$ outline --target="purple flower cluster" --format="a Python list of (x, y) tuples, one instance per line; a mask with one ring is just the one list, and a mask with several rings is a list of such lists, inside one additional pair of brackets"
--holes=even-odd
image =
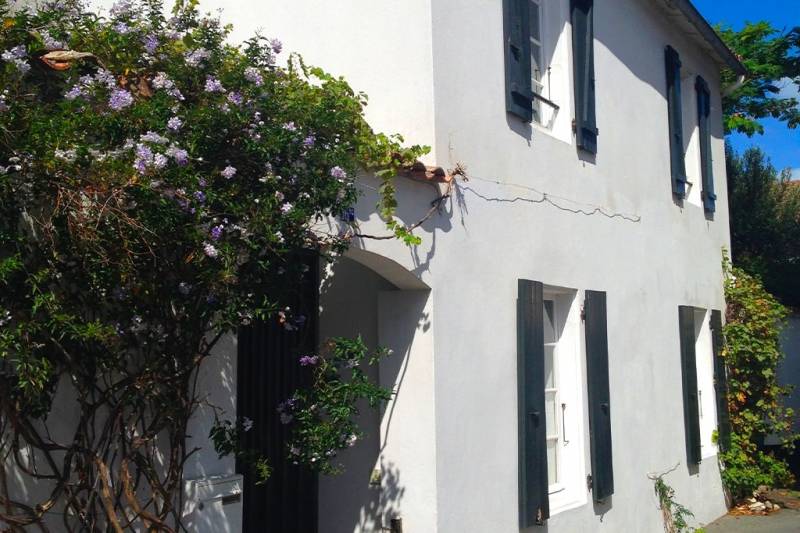
[(95, 90), (98, 86), (102, 86), (106, 89), (113, 92), (117, 89), (117, 85), (116, 80), (110, 72), (104, 69), (100, 69), (93, 75), (85, 75), (80, 77), (77, 83), (66, 92), (64, 96), (66, 100), (74, 100), (78, 98), (87, 98), (91, 91)]
[(203, 61), (209, 58), (211, 54), (209, 51), (203, 48), (198, 48), (200, 49), (193, 50), (186, 53), (184, 57), (187, 64), (194, 67), (199, 65)]
[(319, 356), (316, 355), (312, 356), (304, 356), (300, 357), (299, 362), (301, 366), (316, 366), (319, 362)]
[(85, 95), (83, 88), (79, 85), (75, 85), (69, 90), (65, 93), (64, 98), (68, 100), (74, 100)]
[(131, 28), (127, 23), (123, 22), (118, 22), (118, 23), (114, 25), (114, 30), (118, 33), (124, 35), (130, 32)]
[(231, 179), (235, 176), (237, 172), (236, 168), (231, 166), (227, 166), (226, 168), (221, 171), (221, 175), (227, 179)]
[(154, 54), (160, 43), (157, 36), (153, 34), (147, 34), (143, 39), (143, 45), (148, 54)]
[(175, 116), (177, 117), (172, 117), (168, 120), (167, 124), (167, 128), (173, 131), (179, 131), (183, 124), (182, 120), (179, 117)]
[(158, 153), (154, 155), (153, 161), (153, 165), (156, 170), (161, 170), (166, 166), (168, 162), (168, 158), (163, 154)]
[(127, 15), (132, 13), (133, 7), (133, 2), (130, 0), (119, 0), (113, 4), (108, 13), (113, 17), (119, 17)]
[(217, 241), (222, 237), (224, 230), (224, 226), (222, 225), (213, 226), (210, 232), (210, 236), (213, 241)]
[(242, 104), (243, 102), (243, 97), (240, 93), (236, 92), (232, 92), (227, 95), (227, 100), (231, 103), (238, 106)]
[(280, 40), (276, 39), (272, 39), (269, 41), (273, 52), (276, 54), (280, 54), (283, 48), (283, 44)]
[(261, 74), (257, 68), (253, 67), (247, 67), (244, 72), (245, 79), (249, 81), (258, 87), (263, 86), (263, 78)]
[(308, 135), (303, 141), (303, 147), (308, 148), (312, 147), (315, 143), (316, 139), (314, 135)]
[(137, 172), (144, 174), (150, 165), (152, 165), (154, 159), (154, 155), (151, 148), (144, 144), (140, 143), (136, 145), (134, 165), (133, 165)]
[(147, 133), (140, 136), (140, 141), (145, 142), (150, 142), (155, 144), (166, 145), (169, 141), (164, 137), (153, 131), (148, 131)]
[(218, 92), (224, 92), (225, 90), (221, 82), (217, 79), (213, 77), (209, 76), (206, 80), (205, 85), (205, 89), (204, 87), (205, 92), (213, 93)]
[(111, 109), (115, 111), (119, 111), (133, 104), (134, 100), (132, 94), (128, 91), (124, 89), (115, 89), (111, 94), (108, 101), (108, 104)]
[(166, 155), (170, 157), (180, 166), (184, 166), (188, 164), (189, 158), (188, 153), (185, 149), (180, 148), (173, 144), (165, 151)]
[(176, 87), (174, 81), (169, 78), (164, 72), (159, 72), (151, 81), (152, 87), (157, 90), (163, 90), (167, 91), (167, 94), (178, 100), (183, 100), (184, 98), (180, 91)]
[(203, 252), (204, 250), (205, 255), (213, 259), (218, 257), (219, 253), (218, 249), (212, 244), (210, 243), (205, 243), (203, 247)]
[(347, 174), (345, 170), (338, 166), (334, 166), (330, 171), (330, 175), (335, 178), (341, 180), (347, 178)]
[(17, 70), (23, 75), (31, 69), (30, 64), (26, 61), (24, 59), (27, 55), (25, 47), (23, 45), (19, 45), (10, 49), (9, 49), (0, 54), (0, 58), (4, 61), (14, 64)]
[(53, 37), (47, 30), (42, 30), (41, 34), (44, 45), (47, 50), (57, 50), (64, 49), (65, 45), (63, 42), (59, 41)]
[(151, 168), (158, 170), (165, 168), (170, 158), (174, 160), (176, 164), (183, 166), (187, 164), (189, 159), (188, 154), (185, 150), (173, 144), (168, 147), (163, 154), (153, 152), (153, 149), (146, 143), (150, 143), (161, 146), (165, 145), (168, 141), (165, 137), (149, 130), (147, 133), (140, 136), (140, 142), (134, 145), (135, 151), (135, 158), (133, 166), (138, 173), (143, 174)]

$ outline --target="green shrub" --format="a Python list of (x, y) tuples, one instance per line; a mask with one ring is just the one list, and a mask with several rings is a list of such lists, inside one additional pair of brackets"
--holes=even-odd
[(790, 390), (777, 384), (776, 368), (784, 356), (780, 349), (779, 336), (787, 311), (773, 296), (766, 292), (760, 280), (739, 268), (732, 266), (726, 258), (724, 263), (725, 279), (726, 323), (723, 329), (725, 344), (723, 352), (728, 374), (728, 401), (732, 434), (730, 448), (719, 455), (725, 467), (722, 474), (725, 485), (735, 499), (746, 496), (760, 485), (781, 486), (792, 483), (792, 475), (786, 463), (772, 454), (764, 452), (761, 446), (766, 436), (774, 434), (780, 437), (785, 448), (791, 451), (798, 436), (791, 434), (793, 411), (783, 406), (783, 400)]

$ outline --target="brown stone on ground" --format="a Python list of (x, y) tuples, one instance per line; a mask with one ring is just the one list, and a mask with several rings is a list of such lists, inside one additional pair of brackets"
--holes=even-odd
[(766, 498), (775, 504), (779, 504), (781, 507), (791, 509), (800, 510), (800, 492), (786, 489), (774, 489), (769, 491), (765, 494)]

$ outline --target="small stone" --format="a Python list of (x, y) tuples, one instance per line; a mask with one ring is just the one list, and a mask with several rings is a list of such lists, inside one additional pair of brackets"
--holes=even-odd
[(765, 506), (768, 511), (773, 509), (774, 506), (773, 506), (772, 502), (768, 501), (763, 502)]
[(773, 505), (773, 510), (778, 510), (782, 507), (778, 506), (780, 505), (776, 503), (774, 504)]
[(769, 487), (765, 485), (759, 485), (757, 491), (759, 493), (765, 493), (769, 491)]
[(749, 503), (754, 504), (752, 503), (757, 503), (757, 499), (755, 498), (750, 498), (748, 499)]
[(750, 511), (757, 512), (764, 511), (766, 508), (765, 504), (761, 502), (757, 502), (749, 505), (749, 507), (748, 507)]

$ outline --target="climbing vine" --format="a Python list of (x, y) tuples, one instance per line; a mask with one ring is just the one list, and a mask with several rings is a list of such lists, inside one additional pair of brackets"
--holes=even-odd
[(675, 500), (675, 490), (665, 482), (664, 478), (667, 473), (649, 476), (654, 483), (654, 490), (658, 500), (663, 520), (665, 533), (702, 533), (704, 530), (689, 526), (689, 520), (693, 518), (694, 514), (687, 508)]
[(728, 402), (730, 413), (731, 432), (730, 447), (719, 455), (724, 465), (723, 481), (734, 498), (749, 496), (759, 485), (784, 486), (791, 483), (792, 475), (786, 462), (762, 449), (766, 435), (778, 435), (785, 449), (792, 450), (799, 436), (791, 434), (793, 411), (783, 405), (783, 400), (790, 390), (779, 385), (777, 379), (777, 367), (784, 356), (780, 349), (779, 336), (787, 311), (773, 296), (766, 292), (759, 279), (732, 265), (726, 258), (723, 265), (725, 274), (724, 288), (727, 303), (726, 324), (723, 329), (725, 344), (723, 352), (728, 374)]
[[(179, 2), (168, 18), (160, 0), (119, 0), (105, 16), (94, 12), (77, 0), (43, 1), (36, 9), (12, 11), (8, 0), (0, 0), (0, 417), (0, 519), (14, 531), (30, 525), (62, 531), (134, 530), (176, 531), (182, 528), (183, 464), (196, 450), (187, 448), (187, 424), (202, 399), (196, 390), (197, 370), (223, 336), (257, 320), (277, 320), (287, 329), (304, 328), (305, 316), (286, 305), (307, 269), (309, 253), (329, 259), (347, 248), (352, 230), (320, 232), (318, 222), (337, 218), (357, 202), (356, 174), (364, 169), (376, 173), (385, 181), (379, 211), (394, 234), (412, 245), (418, 239), (395, 220), (392, 177), (426, 151), (420, 147), (403, 148), (401, 138), (374, 133), (363, 118), (366, 99), (342, 80), (292, 57), (280, 67), (281, 42), (257, 34), (240, 46), (227, 43), (230, 28), (218, 19), (198, 14), (195, 2)], [(290, 415), (299, 420), (292, 459), (325, 471), (337, 450), (358, 440), (354, 402), (365, 397), (373, 406), (389, 395), (367, 382), (359, 367), (366, 358), (362, 344), (339, 340), (327, 354), (297, 354), (296, 365), (314, 363), (316, 380), (312, 391), (298, 391)], [(271, 469), (255, 451), (238, 449), (235, 436), (251, 427), (252, 421), (220, 419), (211, 436), (219, 452), (250, 459), (263, 479)], [(64, 407), (65, 416), (52, 417), (53, 407)]]

